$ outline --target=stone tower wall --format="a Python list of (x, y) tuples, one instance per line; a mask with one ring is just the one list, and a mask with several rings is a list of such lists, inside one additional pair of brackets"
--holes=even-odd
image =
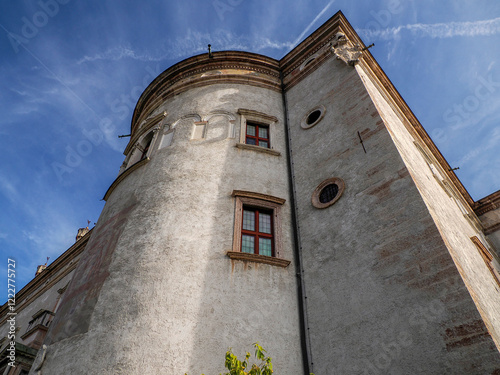
[[(225, 352), (230, 347), (240, 356), (258, 340), (272, 355), (274, 364), (287, 374), (301, 374), (302, 368), (298, 307), (291, 228), (283, 110), (281, 93), (261, 87), (229, 83), (216, 83), (190, 88), (158, 104), (146, 118), (167, 112), (152, 128), (157, 127), (149, 153), (149, 159), (119, 182), (110, 193), (86, 253), (69, 292), (76, 301), (66, 300), (66, 311), (52, 331), (44, 373), (75, 374), (137, 374), (152, 373), (179, 374), (217, 373), (223, 370)], [(235, 191), (245, 191), (285, 199), (280, 211), (282, 244), (280, 257), (293, 262), (287, 267), (231, 259), (225, 254), (233, 249), (233, 231), (235, 223)], [(241, 108), (276, 118), (271, 130), (272, 153), (237, 147), (240, 137)], [(82, 300), (87, 303), (79, 308), (83, 315), (72, 315), (72, 309)], [(246, 117), (256, 113), (246, 111)]]

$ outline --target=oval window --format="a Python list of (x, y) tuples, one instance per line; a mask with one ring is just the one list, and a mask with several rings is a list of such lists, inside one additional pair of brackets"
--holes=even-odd
[(319, 208), (325, 208), (330, 206), (334, 204), (341, 196), (345, 188), (345, 182), (340, 178), (334, 177), (323, 181), (317, 186), (312, 195), (312, 203), (314, 207)]
[(320, 106), (315, 108), (306, 115), (303, 119), (301, 123), (301, 127), (305, 129), (311, 128), (321, 121), (324, 116), (325, 112), (325, 110), (324, 106)]

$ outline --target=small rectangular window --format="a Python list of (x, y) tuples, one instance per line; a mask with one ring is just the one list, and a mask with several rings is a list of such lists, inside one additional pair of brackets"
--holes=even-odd
[(241, 244), (241, 251), (243, 252), (268, 256), (273, 256), (272, 211), (243, 206), (243, 214)]
[(283, 248), (281, 232), (281, 209), (285, 201), (284, 199), (264, 194), (246, 191), (234, 190), (231, 196), (235, 197), (235, 218), (233, 240), (233, 250), (226, 253), (231, 259), (263, 263), (281, 267), (286, 267), (290, 264), (289, 260), (283, 259)]
[(247, 122), (246, 129), (246, 138), (245, 143), (250, 145), (254, 145), (262, 147), (269, 148), (270, 147), (269, 136), (269, 126), (255, 123)]

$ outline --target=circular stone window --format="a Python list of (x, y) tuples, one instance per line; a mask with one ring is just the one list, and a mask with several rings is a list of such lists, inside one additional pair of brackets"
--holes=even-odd
[(320, 122), (323, 118), (326, 110), (323, 106), (320, 106), (315, 108), (306, 115), (303, 119), (301, 123), (301, 127), (305, 129), (308, 129), (314, 126)]
[(325, 208), (330, 206), (334, 204), (341, 196), (345, 188), (345, 182), (340, 178), (333, 177), (323, 181), (317, 186), (312, 195), (312, 203), (314, 207), (319, 208)]

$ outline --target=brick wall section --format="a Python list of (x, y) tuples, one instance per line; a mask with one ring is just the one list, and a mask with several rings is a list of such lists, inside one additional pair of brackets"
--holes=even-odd
[[(363, 374), (394, 373), (433, 374), (453, 373), (490, 374), (498, 367), (498, 353), (465, 286), (434, 221), (384, 123), (355, 69), (332, 57), (287, 93), (301, 244), (305, 277), (311, 351), (314, 372), (318, 374), (350, 373)], [(326, 209), (315, 209), (311, 203), (311, 193), (320, 182), (331, 177), (343, 178), (347, 188), (338, 202)], [(320, 123), (307, 130), (300, 128), (300, 120), (316, 105), (326, 106), (326, 115)], [(358, 137), (357, 131), (362, 136), (365, 153)]]

